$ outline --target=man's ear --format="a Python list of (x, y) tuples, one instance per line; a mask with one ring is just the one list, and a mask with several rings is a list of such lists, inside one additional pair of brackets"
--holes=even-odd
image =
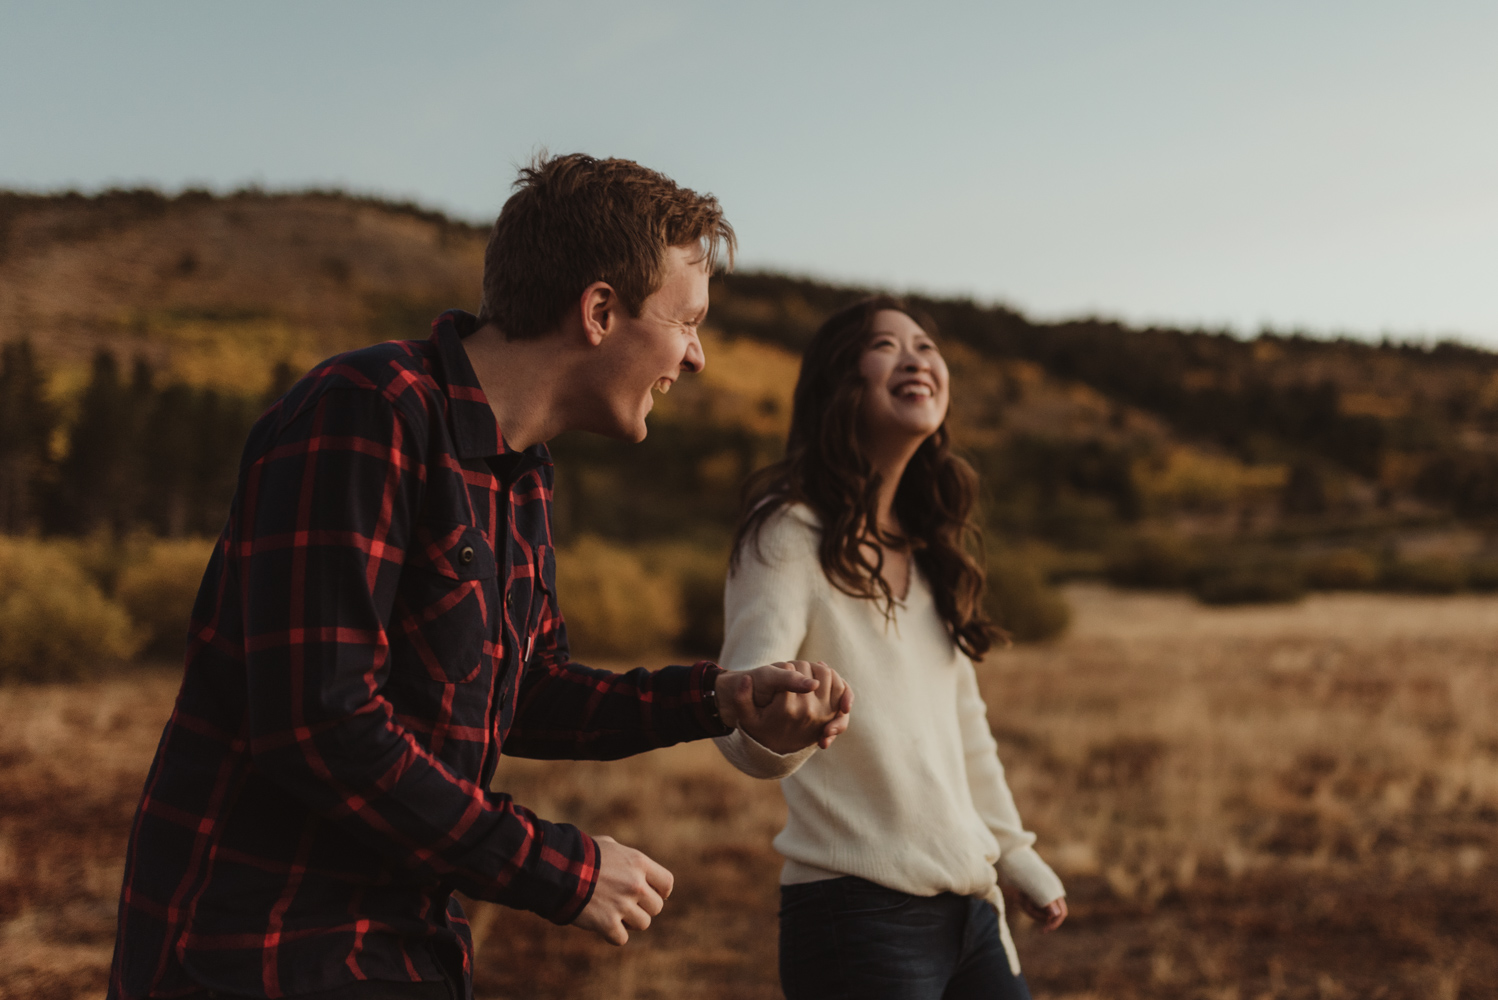
[(618, 310), (621, 306), (619, 296), (608, 282), (599, 281), (586, 286), (580, 298), (579, 306), (584, 335), (591, 346), (599, 346), (617, 326), (615, 321)]

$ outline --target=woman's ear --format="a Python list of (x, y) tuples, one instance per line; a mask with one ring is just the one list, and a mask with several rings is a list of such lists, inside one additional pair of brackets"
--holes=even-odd
[(620, 305), (619, 296), (607, 282), (597, 281), (586, 287), (580, 296), (579, 307), (584, 335), (591, 346), (600, 346), (617, 325), (614, 321)]

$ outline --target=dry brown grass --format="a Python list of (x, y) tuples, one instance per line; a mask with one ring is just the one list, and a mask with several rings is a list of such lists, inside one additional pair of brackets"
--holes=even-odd
[[(1261, 1000), (1265, 998), (1460, 1000), (1498, 996), (1498, 844), (1498, 598), (1317, 595), (1294, 607), (1203, 609), (1188, 598), (1081, 587), (1069, 591), (1076, 613), (1071, 636), (1054, 645), (1010, 650), (979, 669), (992, 718), (1022, 810), (1069, 886), (1073, 918), (1059, 934), (1041, 937), (1016, 918), (1020, 948), (1036, 998)], [(541, 811), (645, 849), (675, 871), (678, 890), (658, 924), (620, 951), (573, 930), (482, 903), (470, 907), (480, 945), (476, 980), (480, 997), (775, 998), (775, 858), (767, 845), (784, 812), (776, 789), (733, 773), (708, 745), (691, 745), (612, 765), (506, 761), (498, 783)], [(120, 852), (140, 781), (176, 684), (167, 675), (84, 685), (0, 689), (0, 998), (97, 996), (108, 957)]]

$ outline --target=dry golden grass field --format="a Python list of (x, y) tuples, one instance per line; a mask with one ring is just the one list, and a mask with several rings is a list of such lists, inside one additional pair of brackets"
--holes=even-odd
[[(1018, 943), (1037, 1000), (1143, 998), (1473, 1000), (1498, 994), (1498, 598), (1317, 595), (1296, 606), (1207, 610), (1184, 598), (1078, 586), (1068, 591), (1076, 613), (1072, 632), (1056, 644), (1009, 650), (979, 668), (992, 719), (1022, 811), (1069, 887), (1073, 917), (1059, 933), (1042, 937), (1016, 918)], [(538, 810), (645, 849), (677, 874), (677, 891), (657, 925), (619, 951), (578, 932), (485, 904), (470, 906), (479, 947), (476, 981), (480, 998), (775, 998), (775, 858), (768, 845), (783, 811), (776, 787), (738, 776), (708, 746), (694, 745), (607, 765), (509, 761), (496, 780)], [(164, 670), (84, 685), (0, 688), (0, 999), (96, 997), (102, 994), (127, 825), (176, 681)]]

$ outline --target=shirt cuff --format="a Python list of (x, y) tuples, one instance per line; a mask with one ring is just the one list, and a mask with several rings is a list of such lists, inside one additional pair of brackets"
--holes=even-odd
[(728, 761), (740, 771), (752, 777), (776, 780), (790, 776), (803, 765), (818, 748), (816, 743), (788, 754), (779, 754), (765, 747), (742, 729), (737, 729), (728, 735), (716, 738), (715, 743)]
[(1033, 848), (1027, 846), (1002, 855), (998, 863), (999, 874), (1006, 884), (1018, 890), (1037, 905), (1044, 906), (1066, 894), (1061, 880)]
[(691, 688), (695, 696), (691, 699), (697, 719), (709, 736), (716, 737), (724, 736), (735, 731), (724, 724), (719, 712), (716, 693), (716, 683), (718, 676), (726, 671), (714, 661), (702, 660), (692, 666)]
[(553, 922), (560, 925), (570, 924), (577, 919), (590, 901), (599, 880), (601, 869), (601, 852), (596, 841), (587, 834), (577, 829), (576, 834), (582, 842), (585, 854), (585, 861), (579, 874), (578, 891), (559, 909), (546, 916)]
[[(498, 873), (489, 884), (482, 886), (459, 884), (455, 887), (476, 898), (482, 898), (515, 909), (527, 910), (558, 924), (566, 924), (575, 920), (591, 899), (599, 877), (600, 852), (597, 841), (573, 825), (542, 820), (518, 804), (514, 810), (529, 820), (530, 830), (519, 855), (485, 858), (486, 866)], [(505, 846), (496, 842), (494, 847), (503, 852)], [(505, 839), (514, 844), (513, 836)]]

